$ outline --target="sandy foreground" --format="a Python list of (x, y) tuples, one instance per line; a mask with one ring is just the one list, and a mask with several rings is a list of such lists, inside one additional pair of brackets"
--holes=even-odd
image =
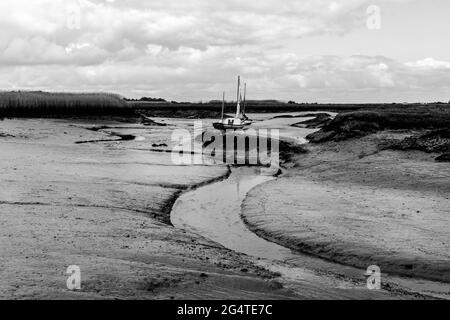
[(307, 253), (331, 261), (364, 269), (371, 265), (378, 265), (384, 274), (405, 276), (410, 278), (433, 280), (441, 284), (439, 290), (450, 293), (450, 236), (448, 231), (450, 224), (450, 166), (446, 163), (434, 162), (436, 155), (419, 152), (378, 151), (377, 143), (386, 139), (399, 138), (402, 134), (387, 131), (367, 137), (338, 143), (330, 142), (323, 145), (309, 145), (310, 152), (305, 155), (299, 155), (294, 166), (278, 179), (260, 185), (250, 191), (243, 204), (242, 215), (248, 227), (262, 237), (299, 252)]
[[(270, 173), (240, 172), (230, 174), (229, 168), (222, 165), (174, 166), (167, 149), (170, 144), (170, 133), (175, 128), (192, 129), (192, 120), (156, 119), (167, 123), (167, 127), (148, 127), (137, 124), (51, 120), (4, 120), (0, 132), (0, 171), (3, 185), (0, 191), (0, 298), (5, 299), (236, 299), (363, 298), (378, 299), (427, 297), (427, 288), (445, 298), (448, 269), (448, 218), (449, 170), (446, 164), (433, 163), (430, 156), (420, 153), (376, 152), (372, 138), (353, 142), (310, 147), (311, 153), (298, 155), (297, 163), (277, 179), (270, 177)], [(365, 288), (364, 267), (379, 263), (383, 273), (392, 271), (419, 279), (423, 277), (438, 280), (429, 286), (421, 282), (418, 290), (405, 291), (402, 285), (374, 291)], [(282, 137), (295, 131), (295, 139), (300, 140), (306, 133), (289, 126), (290, 119), (257, 123), (260, 128), (278, 126)], [(71, 291), (66, 288), (67, 268), (72, 264), (81, 268), (82, 286), (81, 291)], [(176, 198), (175, 213), (180, 225), (171, 226), (171, 209)], [(118, 141), (118, 134), (136, 136), (133, 141)], [(101, 126), (108, 128), (95, 131), (87, 129)], [(311, 253), (315, 256), (306, 256), (299, 252)]]
[(231, 175), (225, 180), (204, 186), (181, 195), (176, 202), (171, 214), (171, 219), (174, 226), (206, 237), (233, 251), (247, 255), (254, 264), (277, 274), (277, 281), (283, 286), (295, 294), (298, 299), (409, 299), (425, 297), (400, 288), (396, 285), (386, 290), (372, 290), (368, 289), (364, 270), (344, 266), (327, 262), (321, 259), (299, 253), (258, 236), (247, 227), (241, 217), (241, 204), (247, 193), (257, 185), (275, 179), (270, 175), (270, 170), (255, 168), (240, 167), (232, 169)]
[[(0, 169), (2, 186), (0, 193), (0, 299), (7, 299), (102, 299), (106, 299), (249, 298), (265, 299), (276, 298), (290, 298), (295, 296), (277, 283), (270, 272), (254, 265), (246, 258), (200, 236), (176, 229), (166, 223), (175, 195), (194, 185), (216, 179), (229, 173), (224, 166), (172, 166), (169, 154), (148, 152), (152, 144), (168, 143), (170, 126), (166, 129), (115, 124), (120, 132), (140, 135), (138, 141), (74, 144), (78, 141), (118, 139), (109, 135), (107, 130), (95, 132), (84, 128), (106, 124), (47, 120), (6, 120), (1, 122), (0, 155)], [(81, 268), (82, 291), (69, 291), (66, 286), (67, 268), (72, 264)]]

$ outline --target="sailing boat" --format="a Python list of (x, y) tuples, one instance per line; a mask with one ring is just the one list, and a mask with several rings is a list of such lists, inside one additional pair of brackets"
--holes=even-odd
[(238, 76), (237, 98), (237, 102), (236, 111), (235, 117), (229, 118), (224, 119), (225, 97), (225, 93), (223, 93), (222, 108), (222, 114), (220, 122), (213, 123), (213, 127), (220, 130), (235, 129), (233, 130), (242, 129), (251, 124), (251, 120), (245, 115), (246, 99), (246, 84), (244, 84), (244, 100), (242, 100), (241, 85), (240, 76)]

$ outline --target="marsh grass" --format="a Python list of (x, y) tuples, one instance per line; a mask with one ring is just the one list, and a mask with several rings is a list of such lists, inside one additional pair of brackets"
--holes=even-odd
[(0, 117), (54, 117), (77, 116), (125, 115), (134, 114), (134, 109), (120, 96), (115, 94), (101, 93), (51, 93), (39, 91), (13, 91), (11, 92), (0, 92)]
[(434, 130), (450, 128), (450, 106), (447, 104), (439, 104), (437, 105), (424, 105), (396, 107), (389, 107), (385, 106), (351, 112), (342, 113), (336, 116), (330, 123), (326, 125), (319, 131), (307, 136), (307, 139), (313, 142), (337, 141), (344, 140), (355, 137), (360, 137), (372, 133), (387, 129), (396, 130)]

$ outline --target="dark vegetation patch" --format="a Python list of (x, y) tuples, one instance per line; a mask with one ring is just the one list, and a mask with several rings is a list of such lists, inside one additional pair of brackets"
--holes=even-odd
[(318, 113), (320, 114), (310, 115), (315, 117), (316, 118), (296, 123), (291, 125), (291, 126), (301, 128), (321, 128), (327, 125), (332, 121), (332, 117), (328, 114), (326, 113)]
[[(110, 132), (109, 135), (112, 136), (118, 137), (118, 139), (106, 139), (90, 140), (76, 141), (75, 144), (98, 143), (101, 142), (109, 142), (126, 141), (130, 141), (135, 140), (136, 137), (134, 135), (117, 133), (118, 132)], [(107, 127), (98, 127), (88, 128), (88, 130), (97, 131), (104, 129), (109, 127), (105, 126)]]
[(16, 136), (9, 134), (0, 132), (0, 137), (2, 138), (6, 138), (10, 137), (13, 138)]
[(339, 114), (319, 131), (307, 136), (308, 140), (313, 143), (319, 143), (329, 141), (339, 141), (351, 138), (360, 137), (386, 129), (441, 129), (450, 127), (450, 106), (446, 105), (412, 105), (400, 107), (389, 107), (385, 106), (376, 108), (371, 110), (364, 110)]
[[(293, 115), (285, 114), (276, 116), (275, 115), (272, 119), (288, 118), (290, 119), (291, 118), (297, 117), (297, 116)], [(298, 118), (299, 117), (301, 116), (298, 116)]]
[(389, 141), (379, 147), (381, 149), (406, 150), (417, 150), (429, 153), (445, 153), (434, 159), (438, 162), (450, 162), (450, 127), (445, 129), (441, 129), (428, 131), (424, 133), (420, 133), (404, 139), (400, 141)]
[[(192, 109), (190, 104), (182, 108), (173, 108), (170, 106), (167, 108), (160, 106), (157, 108), (143, 109), (139, 109), (138, 112), (146, 117), (178, 118), (193, 119), (217, 119), (221, 118), (221, 106), (215, 106), (216, 110), (210, 110), (208, 106), (206, 109), (202, 109), (197, 106), (192, 105)], [(234, 117), (224, 113), (224, 118)]]
[(75, 117), (91, 116), (95, 117), (108, 115), (111, 116), (127, 116), (125, 117), (135, 116), (134, 109), (119, 95), (103, 93), (51, 93), (39, 91), (26, 92), (18, 91), (16, 92), (0, 92), (0, 117), (31, 117), (52, 118)]
[(280, 164), (285, 165), (292, 162), (296, 155), (301, 154), (307, 153), (307, 149), (301, 145), (300, 145), (293, 141), (280, 140), (279, 142), (279, 146)]
[(159, 275), (155, 278), (146, 278), (143, 284), (143, 289), (147, 291), (154, 292), (176, 286), (183, 282), (183, 278), (181, 276), (171, 277), (162, 277)]
[(119, 137), (121, 141), (130, 141), (135, 140), (136, 136), (128, 134), (123, 134), (115, 132), (112, 132), (111, 135)]
[(450, 153), (446, 153), (442, 155), (437, 157), (435, 160), (438, 162), (450, 162)]
[(92, 131), (97, 132), (101, 130), (109, 129), (111, 127), (107, 126), (93, 126), (95, 127), (85, 128), (88, 130)]
[[(142, 115), (149, 117), (190, 118), (221, 118), (222, 102), (217, 100), (202, 103), (180, 102), (173, 101), (169, 102), (161, 98), (145, 97), (139, 100), (128, 100), (116, 94), (102, 93), (52, 93), (40, 91), (14, 91), (12, 92), (0, 92), (0, 119), (6, 117), (27, 117), (52, 118), (77, 117), (102, 118), (117, 117), (117, 120), (130, 118), (137, 119)], [(360, 110), (394, 110), (408, 108), (446, 107), (449, 105), (442, 103), (438, 103), (426, 105), (414, 104), (329, 104), (285, 102), (274, 100), (247, 100), (246, 107), (246, 113), (261, 113), (304, 112), (309, 111), (348, 112)], [(236, 106), (234, 102), (225, 102), (225, 113), (234, 114)]]
[(298, 118), (315, 117), (325, 115), (330, 115), (327, 113), (305, 113), (307, 114), (292, 115), (288, 114), (278, 115), (273, 117), (272, 119), (285, 118)]
[(429, 131), (425, 133), (417, 134), (406, 138), (400, 141), (393, 142), (389, 145), (385, 147), (389, 149), (404, 150), (417, 150), (426, 152), (430, 153), (435, 152), (450, 152), (450, 128), (445, 128), (447, 129), (442, 129)]
[(157, 122), (148, 117), (143, 114), (141, 114), (141, 123), (146, 126), (168, 126), (166, 125), (168, 124), (164, 123)]
[[(267, 150), (261, 150), (260, 148), (262, 141), (261, 139), (265, 140), (265, 138), (259, 137), (258, 141), (254, 140), (251, 144), (249, 139), (255, 139), (254, 136), (246, 136), (242, 134), (228, 133), (223, 134), (206, 138), (204, 131), (201, 140), (204, 154), (222, 160), (224, 156), (223, 150), (227, 150), (227, 153), (230, 153), (231, 149), (227, 149), (227, 141), (234, 139), (233, 147), (235, 152), (244, 155), (245, 153), (245, 161), (239, 164), (234, 162), (233, 166), (252, 166), (263, 167), (268, 166), (267, 161), (259, 161), (261, 160), (260, 156), (263, 154), (271, 159), (272, 156), (277, 156), (277, 160), (279, 160), (280, 165), (285, 165), (290, 164), (296, 155), (306, 153), (307, 149), (303, 146), (292, 140), (273, 140), (268, 138), (264, 145), (266, 146)], [(209, 146), (216, 141), (217, 138), (221, 149), (217, 150), (204, 150)], [(256, 163), (250, 163), (248, 156), (253, 153), (259, 154)], [(278, 155), (272, 155), (272, 150), (276, 148), (271, 144), (276, 142), (278, 145)], [(243, 149), (238, 149), (239, 145), (243, 145)], [(241, 144), (237, 140), (242, 141)]]
[[(221, 118), (222, 101), (213, 101), (204, 103), (172, 102), (159, 102), (147, 103), (139, 101), (140, 102), (128, 102), (137, 110), (147, 116), (152, 117), (190, 118)], [(371, 107), (376, 105), (350, 104), (329, 104), (305, 103), (301, 104), (295, 103), (288, 103), (275, 100), (249, 100), (246, 104), (246, 113), (271, 113), (294, 112), (317, 111), (324, 111), (341, 112), (361, 109), (367, 107)], [(236, 110), (236, 106), (235, 102), (225, 102), (225, 113), (234, 114)], [(283, 117), (290, 117), (288, 114)], [(303, 115), (298, 116), (303, 118)], [(229, 117), (227, 114), (225, 117)]]

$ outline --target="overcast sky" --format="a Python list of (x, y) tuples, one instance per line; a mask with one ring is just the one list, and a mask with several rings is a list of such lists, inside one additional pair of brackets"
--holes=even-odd
[(300, 102), (363, 102), (450, 101), (450, 0), (387, 0), (383, 1), (349, 0), (149, 0), (32, 0), (0, 0), (0, 90), (103, 91), (120, 93), (128, 97), (152, 96), (185, 101), (220, 99), (222, 90), (226, 90), (230, 100), (234, 96), (235, 78), (239, 73), (248, 84), (249, 98), (292, 100)]

